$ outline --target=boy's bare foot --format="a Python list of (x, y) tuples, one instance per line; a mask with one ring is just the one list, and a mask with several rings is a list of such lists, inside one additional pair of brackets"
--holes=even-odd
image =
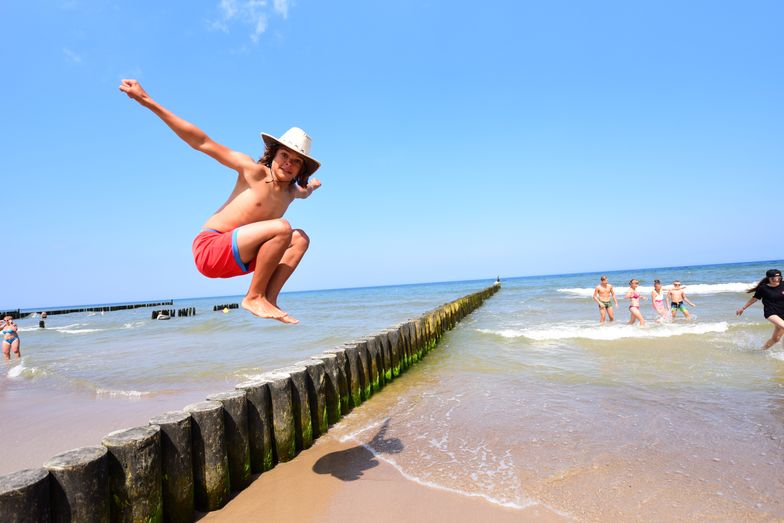
[[(277, 319), (283, 323), (292, 324), (297, 324), (300, 322), (297, 319), (284, 312), (284, 316), (281, 318), (274, 318)], [(269, 300), (271, 304), (277, 307), (277, 297), (273, 300)]]
[(283, 323), (290, 324), (298, 324), (299, 320), (287, 314), (281, 318), (274, 318)]
[(246, 296), (242, 301), (241, 306), (256, 316), (262, 318), (267, 318), (280, 320), (287, 315), (287, 314), (270, 303), (263, 297), (250, 298)]

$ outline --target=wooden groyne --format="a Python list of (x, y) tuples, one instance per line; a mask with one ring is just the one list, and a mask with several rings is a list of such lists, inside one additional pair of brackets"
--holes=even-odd
[(213, 311), (223, 311), (227, 309), (238, 309), (240, 304), (234, 303), (231, 304), (226, 304), (214, 305), (213, 307)]
[(109, 433), (98, 446), (77, 448), (51, 458), (40, 468), (23, 470), (0, 477), (0, 523), (73, 521), (192, 522), (197, 511), (206, 512), (222, 508), (234, 493), (249, 486), (254, 475), (270, 470), (278, 463), (291, 460), (349, 412), (371, 398), (435, 348), (441, 336), (501, 288), (495, 285), (461, 298), (376, 334), (346, 343), (288, 367), (266, 373), (259, 379), (238, 384), (233, 391), (212, 395), (204, 401), (152, 418), (148, 425)]
[[(189, 308), (171, 309), (157, 310), (153, 310), (151, 314), (151, 319), (163, 319), (167, 319), (177, 317), (185, 317), (192, 316), (196, 315), (196, 307), (187, 307)], [(159, 316), (164, 316), (161, 318)]]
[[(46, 312), (49, 316), (53, 315), (66, 314), (81, 312), (107, 312), (157, 306), (169, 306), (173, 305), (173, 300), (166, 300), (168, 301), (150, 302), (116, 305), (109, 305), (97, 307), (91, 307), (64, 309), (43, 310), (39, 312)], [(4, 312), (0, 312), (0, 317), (7, 315), (12, 316), (15, 320), (34, 313), (28, 312), (21, 312), (19, 309)]]

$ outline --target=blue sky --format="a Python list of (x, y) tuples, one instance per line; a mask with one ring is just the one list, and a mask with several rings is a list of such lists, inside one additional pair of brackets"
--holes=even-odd
[(190, 149), (149, 112), (118, 92), (120, 78), (137, 78), (154, 98), (228, 147), (256, 156), (263, 151), (259, 131), (279, 135), (295, 124), (311, 133), (323, 185), (309, 200), (294, 202), (286, 217), (311, 235), (312, 247), (285, 290), (304, 290), (783, 258), (780, 219), (784, 123), (784, 47), (780, 29), (784, 8), (780, 2), (599, 2), (309, 1), (120, 2), (75, 0), (28, 2), (14, 0), (0, 4), (0, 44), (3, 50), (0, 175), (3, 183), (4, 253), (0, 309), (245, 293), (249, 279), (209, 280), (197, 273), (189, 250), (194, 235), (232, 189), (235, 173)]

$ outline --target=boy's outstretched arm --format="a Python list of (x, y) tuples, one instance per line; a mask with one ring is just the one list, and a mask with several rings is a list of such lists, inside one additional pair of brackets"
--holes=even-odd
[(227, 167), (240, 171), (249, 164), (255, 163), (249, 156), (232, 150), (212, 140), (198, 127), (175, 115), (153, 100), (136, 80), (122, 79), (119, 89), (131, 98), (153, 112), (184, 141), (193, 148), (212, 157)]

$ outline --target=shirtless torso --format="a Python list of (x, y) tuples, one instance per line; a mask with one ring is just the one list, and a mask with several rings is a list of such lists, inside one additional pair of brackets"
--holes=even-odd
[(600, 310), (600, 323), (603, 323), (609, 314), (610, 321), (614, 321), (613, 302), (617, 307), (617, 299), (615, 295), (613, 286), (607, 282), (606, 277), (603, 277), (599, 285), (596, 286), (593, 294), (593, 298)]
[(667, 295), (671, 310), (672, 317), (674, 318), (679, 310), (686, 318), (690, 317), (689, 311), (685, 307), (684, 303), (687, 303), (693, 307), (696, 305), (687, 298), (683, 285), (682, 287), (679, 282), (674, 282), (673, 288), (669, 289)]
[(302, 190), (296, 185), (291, 185), (289, 181), (283, 182), (274, 180), (267, 166), (257, 163), (246, 163), (238, 174), (235, 186), (225, 203), (208, 219), (203, 227), (223, 231), (229, 231), (246, 224), (281, 218), (297, 195), (297, 190)]
[(613, 296), (613, 290), (614, 290), (612, 285), (608, 283), (604, 284), (600, 284), (595, 288), (595, 292), (599, 300), (604, 302), (608, 302), (612, 300)]
[(675, 302), (683, 302), (684, 300), (684, 290), (680, 289), (671, 289), (668, 291), (670, 296), (670, 301)]

